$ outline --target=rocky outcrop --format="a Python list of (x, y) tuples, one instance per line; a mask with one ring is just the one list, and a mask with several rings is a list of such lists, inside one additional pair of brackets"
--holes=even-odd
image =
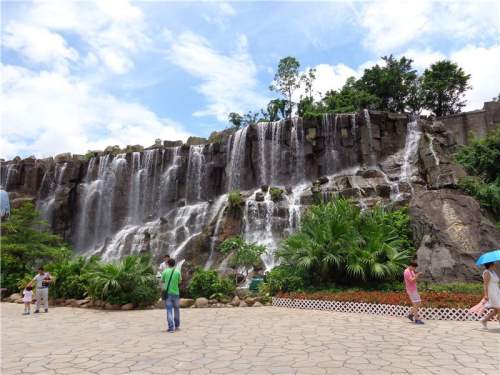
[(480, 271), (475, 265), (475, 260), (484, 252), (498, 247), (500, 243), (500, 231), (482, 214), (479, 204), (475, 199), (456, 190), (443, 189), (439, 190), (422, 191), (415, 194), (410, 203), (410, 212), (415, 242), (418, 246), (417, 253), (419, 269), (423, 271), (426, 279), (438, 282), (443, 282), (461, 280), (475, 280), (480, 279)]

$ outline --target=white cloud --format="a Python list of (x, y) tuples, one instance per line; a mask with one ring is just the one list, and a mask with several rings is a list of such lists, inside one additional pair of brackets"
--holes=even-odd
[(1, 98), (2, 105), (0, 112), (2, 127), (1, 157), (10, 158), (18, 154), (25, 155), (34, 154), (39, 157), (47, 156), (69, 151), (82, 154), (89, 149), (102, 149), (108, 145), (117, 144), (123, 146), (132, 143), (146, 145), (153, 144), (156, 138), (169, 139), (185, 139), (188, 135), (180, 125), (171, 120), (158, 118), (154, 113), (142, 105), (132, 101), (123, 101), (111, 95), (101, 92), (85, 81), (56, 72), (44, 71), (37, 73), (21, 68), (7, 65), (2, 67), (3, 87)]
[(439, 38), (445, 38), (465, 42), (470, 42), (474, 40), (497, 40), (500, 36), (500, 1), (473, 1), (445, 2), (431, 1), (381, 0), (383, 1), (365, 2), (356, 3), (360, 11), (358, 17), (360, 25), (366, 29), (363, 43), (366, 48), (378, 54), (385, 54), (397, 52), (411, 43), (416, 43), (421, 46), (427, 45)]
[(367, 29), (365, 38), (363, 43), (366, 48), (380, 54), (390, 52), (412, 40), (418, 35), (425, 31), (428, 26), (428, 14), (430, 10), (430, 3), (426, 1), (410, 1), (386, 0), (367, 3), (363, 3), (363, 7), (360, 17), (360, 24)]
[(145, 25), (141, 9), (126, 0), (99, 1), (95, 2), (87, 1), (83, 2), (63, 0), (33, 1), (22, 18), (7, 23), (7, 47), (25, 55), (35, 62), (46, 63), (52, 59), (76, 61), (77, 52), (72, 48), (68, 48), (63, 35), (67, 33), (78, 36), (82, 42), (79, 47), (87, 50), (100, 60), (111, 72), (119, 74), (127, 72), (134, 66), (132, 56), (149, 43), (149, 39), (144, 32)]
[(468, 102), (465, 110), (479, 109), (483, 107), (483, 103), (498, 95), (500, 91), (500, 78), (499, 74), (500, 58), (500, 43), (489, 47), (483, 47), (471, 45), (465, 47), (459, 50), (452, 52), (449, 57), (452, 61), (456, 62), (466, 73), (471, 74), (470, 82), (472, 89), (466, 93), (466, 98)]
[(235, 54), (223, 54), (213, 49), (207, 40), (197, 34), (186, 32), (174, 39), (167, 52), (167, 59), (180, 67), (191, 75), (201, 80), (196, 89), (207, 99), (208, 103), (206, 107), (195, 112), (194, 116), (214, 116), (220, 121), (227, 121), (227, 114), (232, 111), (239, 112), (245, 112), (250, 109), (258, 109), (265, 105), (268, 98), (262, 95), (258, 86), (257, 73), (257, 68), (247, 50), (247, 41), (243, 35), (238, 39)]
[(420, 72), (423, 72), (425, 69), (430, 67), (430, 65), (437, 61), (445, 59), (447, 57), (443, 53), (436, 51), (432, 50), (428, 48), (424, 50), (409, 49), (401, 55), (405, 56), (413, 60), (412, 66)]
[(3, 38), (3, 43), (5, 47), (16, 50), (31, 62), (52, 65), (57, 69), (62, 69), (66, 70), (70, 61), (76, 61), (79, 56), (76, 50), (68, 46), (64, 38), (48, 29), (21, 23), (15, 22), (11, 22), (6, 28)]

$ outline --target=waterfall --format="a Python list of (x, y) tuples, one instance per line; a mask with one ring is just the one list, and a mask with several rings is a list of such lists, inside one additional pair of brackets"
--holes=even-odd
[(330, 175), (334, 173), (336, 169), (336, 161), (338, 158), (338, 153), (335, 149), (335, 145), (337, 130), (337, 126), (339, 117), (335, 114), (330, 113), (322, 115), (321, 129), (324, 145), (324, 149), (322, 157), (322, 163), (324, 166), (322, 169), (322, 175)]
[(431, 153), (433, 156), (436, 166), (438, 166), (440, 165), (440, 161), (438, 156), (434, 148), (434, 138), (431, 134), (427, 133), (426, 132), (426, 136), (428, 140), (429, 144), (429, 149)]
[(370, 115), (368, 110), (364, 109), (363, 111), (366, 124), (368, 132), (368, 144), (369, 160), (370, 166), (375, 166), (376, 164), (376, 159), (375, 154), (373, 148), (373, 133)]
[(227, 203), (227, 194), (223, 194), (217, 199), (213, 205), (212, 212), (212, 216), (208, 222), (211, 223), (215, 220), (215, 225), (214, 230), (210, 239), (210, 251), (208, 259), (204, 267), (205, 271), (206, 270), (210, 269), (213, 264), (214, 253), (223, 219), (224, 213)]
[(267, 163), (266, 148), (266, 134), (269, 127), (267, 122), (261, 122), (256, 124), (257, 131), (258, 151), (258, 185), (262, 186), (268, 183)]
[(302, 119), (298, 117), (294, 117), (292, 120), (291, 139), (291, 143), (293, 146), (293, 152), (295, 156), (295, 163), (294, 178), (295, 182), (301, 182), (305, 177), (305, 170), (304, 147), (304, 139), (303, 124)]
[(174, 203), (177, 198), (178, 194), (178, 173), (181, 166), (182, 159), (180, 153), (181, 147), (176, 147), (167, 150), (172, 154), (170, 158), (170, 163), (160, 178), (159, 201), (160, 214), (162, 214)]
[(189, 151), (186, 184), (186, 198), (190, 201), (202, 201), (202, 187), (204, 184), (204, 175), (205, 159), (203, 153), (204, 145), (199, 145), (195, 146), (190, 146)]
[(418, 159), (418, 148), (420, 140), (422, 133), (419, 126), (416, 115), (412, 114), (410, 120), (407, 125), (407, 129), (404, 153), (403, 162), (401, 169), (400, 176), (400, 181), (410, 182), (411, 178), (414, 173), (415, 165)]
[(4, 165), (3, 162), (0, 171), (0, 186), (3, 190), (7, 190), (10, 184), (10, 182), (12, 178), (16, 173), (17, 175), (17, 171), (14, 164), (10, 164)]
[(248, 126), (237, 131), (232, 138), (232, 143), (227, 173), (228, 179), (228, 183), (227, 190), (230, 191), (241, 189), (241, 177), (244, 172), (244, 166), (246, 150), (246, 138), (248, 130)]

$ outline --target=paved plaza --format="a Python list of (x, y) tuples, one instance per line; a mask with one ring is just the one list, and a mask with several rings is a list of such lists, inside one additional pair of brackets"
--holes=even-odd
[(1, 303), (2, 330), (1, 334), (2, 374), (124, 374), (172, 374), (183, 375), (212, 374), (360, 374), (465, 374), (500, 374), (500, 324), (493, 322), (490, 331), (480, 331), (478, 322), (457, 322), (429, 321), (423, 326), (415, 326), (405, 319), (358, 314), (352, 314), (267, 307), (252, 308), (182, 309), (182, 329), (174, 334), (165, 333), (165, 313), (161, 310), (129, 311), (105, 311), (64, 307), (52, 308), (48, 314), (22, 316), (22, 305)]

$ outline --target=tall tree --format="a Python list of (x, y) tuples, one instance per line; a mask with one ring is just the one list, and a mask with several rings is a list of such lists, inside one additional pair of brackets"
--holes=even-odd
[(291, 119), (293, 107), (292, 96), (295, 90), (299, 88), (300, 86), (299, 70), (300, 64), (296, 58), (289, 56), (280, 60), (277, 71), (274, 78), (274, 83), (270, 86), (270, 90), (278, 92), (287, 98), (288, 106), (287, 116)]
[(304, 73), (300, 76), (300, 80), (305, 86), (305, 91), (306, 97), (310, 99), (311, 102), (313, 99), (313, 92), (312, 87), (316, 78), (316, 69), (314, 68), (309, 68), (306, 73)]
[(412, 60), (403, 56), (398, 60), (391, 55), (382, 57), (385, 64), (384, 66), (375, 65), (374, 67), (365, 70), (363, 75), (357, 83), (358, 88), (363, 90), (381, 99), (380, 104), (378, 109), (396, 112), (403, 112), (407, 106), (407, 101), (413, 87), (417, 78), (417, 72), (412, 67)]
[(444, 116), (460, 112), (462, 107), (464, 107), (466, 103), (464, 96), (465, 91), (471, 88), (468, 84), (470, 76), (463, 71), (458, 65), (448, 60), (442, 60), (431, 65), (430, 68), (425, 70), (422, 79), (422, 87), (424, 98), (424, 106), (437, 116)]
[(241, 127), (243, 121), (243, 117), (238, 113), (232, 112), (230, 114), (229, 112), (228, 119), (230, 123), (232, 123), (235, 128), (238, 129)]
[(368, 92), (361, 87), (354, 77), (349, 77), (340, 91), (331, 90), (327, 92), (322, 100), (326, 111), (331, 111), (339, 113), (344, 112), (353, 112), (363, 108), (378, 108), (380, 104), (380, 99), (376, 96)]

